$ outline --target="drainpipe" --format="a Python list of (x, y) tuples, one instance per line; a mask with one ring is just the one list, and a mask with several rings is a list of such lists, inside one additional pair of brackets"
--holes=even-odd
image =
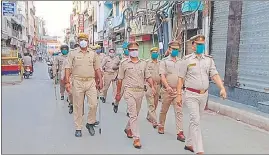
[(168, 12), (168, 23), (167, 21), (168, 25), (168, 38), (169, 38), (168, 42), (172, 41), (172, 16), (171, 11), (172, 13), (172, 7), (169, 7)]
[[(157, 13), (155, 17), (156, 19), (156, 28), (160, 28), (157, 30), (158, 40), (159, 44), (162, 44), (163, 45), (162, 28), (162, 25), (160, 25), (161, 23), (160, 15), (158, 14)], [(161, 58), (165, 57), (164, 56), (164, 50), (162, 49), (160, 49)]]

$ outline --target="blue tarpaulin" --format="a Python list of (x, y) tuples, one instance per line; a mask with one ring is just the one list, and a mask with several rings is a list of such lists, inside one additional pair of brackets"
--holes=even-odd
[(194, 1), (186, 1), (182, 4), (182, 8), (180, 9), (182, 9), (182, 13), (195, 11), (196, 10), (198, 9), (199, 11), (203, 10), (203, 2), (201, 1), (196, 0)]

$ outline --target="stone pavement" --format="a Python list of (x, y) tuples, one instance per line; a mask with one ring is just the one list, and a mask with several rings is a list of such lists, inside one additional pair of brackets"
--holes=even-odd
[[(134, 149), (132, 145), (132, 140), (126, 138), (123, 131), (128, 119), (126, 116), (126, 106), (125, 102), (121, 102), (118, 113), (114, 114), (109, 98), (107, 103), (101, 104), (102, 116), (101, 120), (102, 132), (100, 136), (96, 127), (96, 135), (91, 137), (84, 127), (83, 132), (83, 137), (77, 139), (74, 135), (74, 130), (73, 117), (68, 112), (67, 104), (63, 101), (55, 102), (54, 89), (52, 83), (48, 76), (46, 64), (36, 63), (35, 75), (29, 79), (23, 81), (20, 85), (6, 86), (2, 88), (2, 153), (5, 154), (192, 154), (183, 149), (184, 144), (176, 140), (174, 114), (171, 106), (167, 118), (165, 135), (159, 135), (156, 130), (152, 128), (145, 118), (147, 113), (147, 106), (144, 98), (139, 120), (142, 146), (141, 150)], [(210, 112), (206, 112), (202, 119), (202, 126), (204, 145), (206, 153), (215, 154), (257, 154), (269, 154), (269, 133), (259, 129), (218, 114)], [(187, 110), (184, 106), (184, 131), (187, 131), (188, 121), (188, 115)], [(84, 125), (86, 123), (84, 118)]]

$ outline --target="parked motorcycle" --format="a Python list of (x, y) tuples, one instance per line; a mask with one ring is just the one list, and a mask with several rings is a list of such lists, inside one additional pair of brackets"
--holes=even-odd
[(30, 75), (32, 74), (31, 70), (31, 66), (24, 66), (24, 71), (23, 75), (25, 79), (29, 79)]

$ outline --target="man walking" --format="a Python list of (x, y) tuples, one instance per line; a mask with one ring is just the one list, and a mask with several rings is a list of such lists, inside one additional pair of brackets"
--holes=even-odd
[(65, 75), (66, 85), (67, 90), (70, 94), (71, 89), (70, 80), (70, 73), (72, 72), (72, 80), (73, 107), (73, 111), (76, 131), (75, 134), (76, 137), (82, 137), (82, 131), (81, 133), (82, 128), (83, 114), (83, 106), (85, 97), (86, 95), (89, 106), (88, 118), (86, 126), (89, 132), (92, 137), (95, 133), (94, 126), (96, 121), (97, 101), (97, 92), (96, 88), (95, 75), (98, 76), (99, 80), (98, 89), (102, 89), (103, 85), (100, 68), (100, 63), (99, 56), (97, 56), (96, 52), (88, 48), (88, 36), (82, 32), (78, 37), (80, 48), (78, 48), (73, 51), (68, 55), (66, 68), (65, 72), (66, 76)]
[(177, 104), (176, 105), (178, 94), (177, 85), (178, 77), (178, 73), (180, 69), (181, 65), (181, 60), (178, 58), (180, 46), (178, 42), (174, 41), (173, 41), (169, 43), (169, 50), (167, 51), (171, 51), (169, 56), (162, 60), (160, 64), (160, 71), (161, 80), (163, 85), (162, 92), (162, 104), (161, 111), (159, 117), (159, 122), (158, 133), (160, 134), (164, 134), (164, 127), (167, 113), (171, 104), (173, 105), (175, 114), (176, 128), (177, 136), (177, 140), (184, 142), (185, 142), (185, 137), (183, 133), (183, 118), (182, 107)]
[(153, 95), (155, 95), (155, 89), (153, 85), (153, 82), (151, 78), (150, 72), (147, 70), (146, 63), (144, 60), (138, 58), (139, 53), (138, 48), (139, 50), (139, 45), (137, 42), (133, 42), (128, 44), (128, 48), (130, 56), (130, 59), (127, 59), (120, 64), (117, 87), (117, 93), (115, 98), (118, 103), (121, 97), (122, 81), (123, 80), (125, 80), (124, 93), (124, 99), (126, 100), (130, 117), (126, 127), (125, 130), (124, 130), (128, 138), (132, 138), (134, 139), (133, 146), (136, 148), (141, 148), (140, 138), (138, 126), (138, 115), (141, 108), (142, 101), (144, 94), (144, 82), (145, 78), (146, 80), (150, 85), (151, 86)]
[(184, 101), (190, 112), (189, 132), (187, 137), (186, 144), (184, 149), (193, 152), (197, 154), (203, 154), (204, 152), (200, 123), (200, 115), (204, 110), (208, 97), (209, 77), (213, 80), (220, 89), (220, 95), (224, 100), (226, 97), (226, 91), (224, 87), (221, 79), (218, 73), (214, 62), (211, 56), (204, 54), (205, 49), (204, 45), (205, 41), (205, 37), (202, 35), (198, 35), (191, 38), (192, 44), (192, 49), (194, 53), (188, 55), (183, 58), (182, 66), (179, 72), (179, 77), (178, 84), (177, 88), (179, 97), (177, 98), (177, 102), (180, 107), (182, 103), (182, 98), (181, 98), (183, 83), (185, 87), (184, 94)]

